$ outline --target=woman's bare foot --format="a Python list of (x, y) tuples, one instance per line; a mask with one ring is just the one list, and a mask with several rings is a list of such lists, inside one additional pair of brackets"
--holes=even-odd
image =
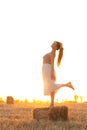
[(74, 90), (75, 90), (71, 82), (68, 82), (67, 85), (68, 87)]

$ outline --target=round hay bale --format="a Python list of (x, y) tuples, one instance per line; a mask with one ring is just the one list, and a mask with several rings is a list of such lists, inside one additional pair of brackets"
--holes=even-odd
[(7, 96), (6, 103), (9, 104), (14, 104), (14, 98), (11, 96)]
[(48, 119), (49, 108), (35, 108), (33, 111), (33, 118), (38, 120), (43, 119)]
[(49, 113), (49, 119), (54, 121), (59, 120), (60, 120), (60, 109), (62, 109), (58, 106), (59, 107), (54, 107), (50, 108)]
[(60, 113), (61, 120), (67, 120), (68, 118), (68, 107), (64, 106), (61, 106)]

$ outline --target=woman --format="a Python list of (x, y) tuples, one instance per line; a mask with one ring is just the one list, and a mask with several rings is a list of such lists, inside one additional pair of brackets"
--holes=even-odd
[(54, 41), (51, 46), (52, 48), (51, 52), (48, 53), (43, 56), (43, 61), (42, 72), (44, 87), (44, 95), (49, 95), (51, 96), (51, 100), (50, 107), (53, 107), (54, 105), (54, 97), (56, 92), (62, 87), (68, 87), (74, 90), (74, 88), (71, 83), (72, 82), (70, 82), (63, 84), (58, 84), (54, 81), (56, 81), (56, 76), (54, 66), (54, 62), (56, 54), (56, 51), (59, 51), (58, 56), (57, 65), (58, 67), (61, 63), (61, 62), (63, 55), (63, 46), (61, 42), (55, 41)]

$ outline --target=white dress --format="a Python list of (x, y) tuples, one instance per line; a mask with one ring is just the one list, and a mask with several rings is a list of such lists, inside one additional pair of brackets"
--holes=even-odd
[(56, 82), (55, 81), (51, 79), (51, 65), (49, 64), (43, 64), (42, 69), (43, 82), (44, 88), (44, 95), (50, 95), (50, 93), (55, 91), (56, 92), (61, 88), (61, 84), (56, 84)]

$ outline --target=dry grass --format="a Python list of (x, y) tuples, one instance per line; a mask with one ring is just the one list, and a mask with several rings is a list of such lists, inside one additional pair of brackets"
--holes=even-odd
[[(45, 120), (41, 119), (40, 121), (33, 119), (33, 109), (37, 107), (45, 107), (48, 105), (44, 104), (39, 104), (34, 103), (36, 104), (16, 104), (12, 105), (6, 104), (0, 104), (0, 130), (87, 130), (87, 103), (80, 104), (74, 103), (58, 104), (59, 106), (64, 105), (66, 105), (68, 107), (68, 111), (69, 119), (68, 121), (54, 121), (54, 122), (49, 120)], [(55, 105), (57, 105), (56, 103)]]

